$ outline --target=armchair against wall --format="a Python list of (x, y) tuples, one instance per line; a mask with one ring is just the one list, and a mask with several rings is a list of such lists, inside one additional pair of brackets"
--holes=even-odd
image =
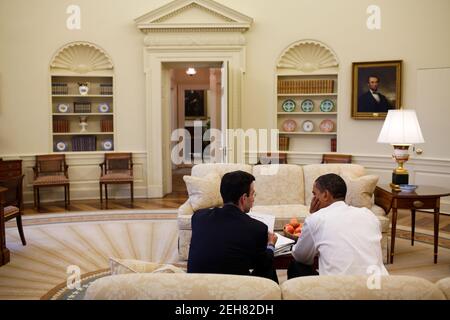
[(65, 208), (68, 209), (70, 202), (70, 183), (68, 175), (68, 166), (64, 154), (59, 154), (55, 155), (40, 155), (36, 156), (36, 163), (34, 168), (33, 166), (34, 176), (33, 188), (34, 192), (34, 203), (39, 211), (40, 205), (40, 188), (44, 188), (60, 186), (64, 186)]
[(100, 189), (100, 196), (101, 208), (103, 208), (103, 186), (105, 187), (105, 191), (106, 209), (108, 206), (108, 184), (130, 184), (131, 202), (132, 206), (134, 201), (133, 178), (133, 170), (132, 153), (106, 153), (105, 155), (104, 162), (100, 164), (101, 174), (99, 183)]

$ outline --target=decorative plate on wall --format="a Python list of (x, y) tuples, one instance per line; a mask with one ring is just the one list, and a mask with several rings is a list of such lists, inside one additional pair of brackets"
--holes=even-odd
[(59, 151), (66, 151), (67, 149), (67, 144), (65, 142), (61, 141), (59, 142), (57, 142), (56, 145), (56, 149)]
[(58, 104), (57, 109), (58, 112), (61, 113), (67, 113), (69, 110), (69, 105), (61, 103), (62, 104)]
[(110, 107), (109, 104), (105, 103), (100, 103), (98, 107), (98, 111), (101, 113), (107, 113), (110, 111)]
[(293, 112), (295, 110), (296, 104), (294, 100), (291, 99), (287, 99), (289, 100), (284, 101), (282, 105), (282, 109), (286, 112)]
[(103, 150), (109, 151), (112, 150), (113, 146), (113, 144), (111, 140), (106, 140), (102, 142), (102, 146)]
[(331, 100), (327, 99), (327, 100), (322, 101), (320, 105), (320, 110), (323, 112), (331, 112), (334, 108), (334, 102)]
[(319, 127), (321, 132), (332, 132), (334, 130), (334, 126), (335, 126), (333, 121), (328, 119), (326, 119), (321, 122)]
[(308, 132), (312, 132), (314, 129), (314, 123), (312, 121), (308, 120), (307, 120), (302, 123), (302, 125), (303, 131)]
[(303, 112), (312, 112), (314, 108), (314, 104), (312, 100), (308, 99), (307, 99), (303, 101), (301, 105), (301, 108)]
[(297, 126), (297, 124), (295, 120), (289, 119), (284, 121), (282, 126), (284, 131), (289, 132), (294, 132), (296, 130)]

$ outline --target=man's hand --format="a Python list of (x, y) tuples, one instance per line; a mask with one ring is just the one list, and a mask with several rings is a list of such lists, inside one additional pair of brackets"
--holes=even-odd
[(311, 214), (319, 210), (320, 208), (320, 203), (318, 199), (319, 198), (313, 197), (312, 202), (311, 200), (310, 211)]
[(271, 232), (268, 232), (268, 245), (272, 244), (274, 247), (276, 243), (278, 238), (276, 234)]

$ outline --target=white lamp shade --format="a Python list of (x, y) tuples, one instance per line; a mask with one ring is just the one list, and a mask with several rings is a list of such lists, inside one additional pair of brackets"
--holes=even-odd
[(392, 145), (408, 145), (425, 142), (421, 130), (416, 114), (415, 110), (389, 110), (381, 131), (377, 141), (379, 143), (388, 143)]

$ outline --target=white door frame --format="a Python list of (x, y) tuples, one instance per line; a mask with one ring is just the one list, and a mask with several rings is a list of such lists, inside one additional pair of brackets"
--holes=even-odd
[[(144, 48), (144, 64), (146, 95), (146, 126), (147, 170), (147, 193), (149, 198), (162, 197), (167, 193), (167, 182), (169, 178), (167, 172), (171, 172), (171, 163), (163, 160), (168, 157), (163, 155), (164, 146), (170, 145), (170, 132), (164, 132), (163, 125), (164, 116), (163, 111), (170, 112), (170, 106), (163, 106), (162, 100), (163, 96), (162, 90), (163, 86), (163, 64), (173, 62), (219, 62), (228, 63), (229, 67), (228, 106), (228, 128), (241, 128), (241, 113), (243, 76), (245, 72), (245, 46), (237, 46), (177, 47), (154, 47), (150, 45)], [(228, 159), (234, 156), (230, 153)]]

